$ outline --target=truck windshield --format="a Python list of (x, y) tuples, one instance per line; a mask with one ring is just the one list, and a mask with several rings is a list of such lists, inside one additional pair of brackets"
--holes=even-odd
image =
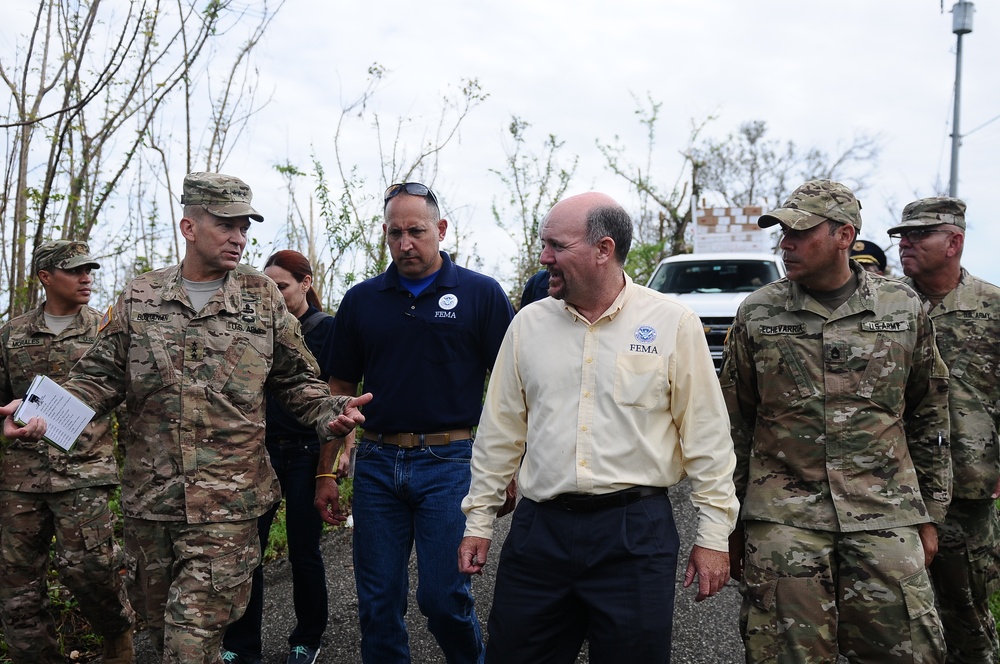
[(712, 260), (713, 261), (686, 261), (660, 265), (650, 283), (650, 287), (664, 293), (682, 294), (696, 292), (703, 293), (726, 292), (751, 292), (779, 278), (778, 270), (773, 262), (763, 261), (732, 260), (728, 261)]

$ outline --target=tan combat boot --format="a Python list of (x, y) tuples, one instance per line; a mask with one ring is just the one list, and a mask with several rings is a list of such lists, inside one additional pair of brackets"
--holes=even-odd
[(114, 637), (105, 637), (101, 662), (104, 664), (134, 664), (135, 658), (133, 640), (133, 631), (131, 628)]

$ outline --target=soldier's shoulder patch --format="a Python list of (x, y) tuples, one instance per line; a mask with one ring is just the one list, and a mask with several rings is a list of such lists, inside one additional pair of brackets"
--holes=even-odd
[(103, 315), (101, 319), (100, 323), (98, 327), (98, 333), (102, 332), (110, 323), (112, 319), (113, 313), (113, 305), (109, 305), (106, 311)]
[(862, 321), (860, 325), (860, 330), (868, 332), (897, 332), (906, 331), (910, 329), (909, 321), (890, 321), (871, 320), (867, 321)]

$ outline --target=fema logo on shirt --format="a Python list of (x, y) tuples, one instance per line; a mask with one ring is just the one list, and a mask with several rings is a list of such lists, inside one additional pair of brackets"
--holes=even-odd
[(650, 343), (656, 340), (657, 334), (656, 330), (652, 326), (646, 325), (642, 325), (637, 327), (634, 333), (634, 336), (637, 341), (641, 343)]
[(453, 310), (458, 305), (458, 299), (456, 295), (451, 293), (443, 294), (439, 299), (438, 304), (441, 310), (435, 312), (435, 318), (448, 318), (455, 319), (457, 318), (456, 314)]

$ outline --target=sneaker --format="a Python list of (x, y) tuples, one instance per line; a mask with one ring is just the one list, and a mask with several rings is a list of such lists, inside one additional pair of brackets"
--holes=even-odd
[(319, 653), (321, 649), (302, 645), (292, 647), (286, 660), (286, 664), (315, 664)]
[(235, 652), (223, 649), (221, 655), (222, 661), (226, 664), (261, 664), (261, 658), (250, 658), (242, 656)]

